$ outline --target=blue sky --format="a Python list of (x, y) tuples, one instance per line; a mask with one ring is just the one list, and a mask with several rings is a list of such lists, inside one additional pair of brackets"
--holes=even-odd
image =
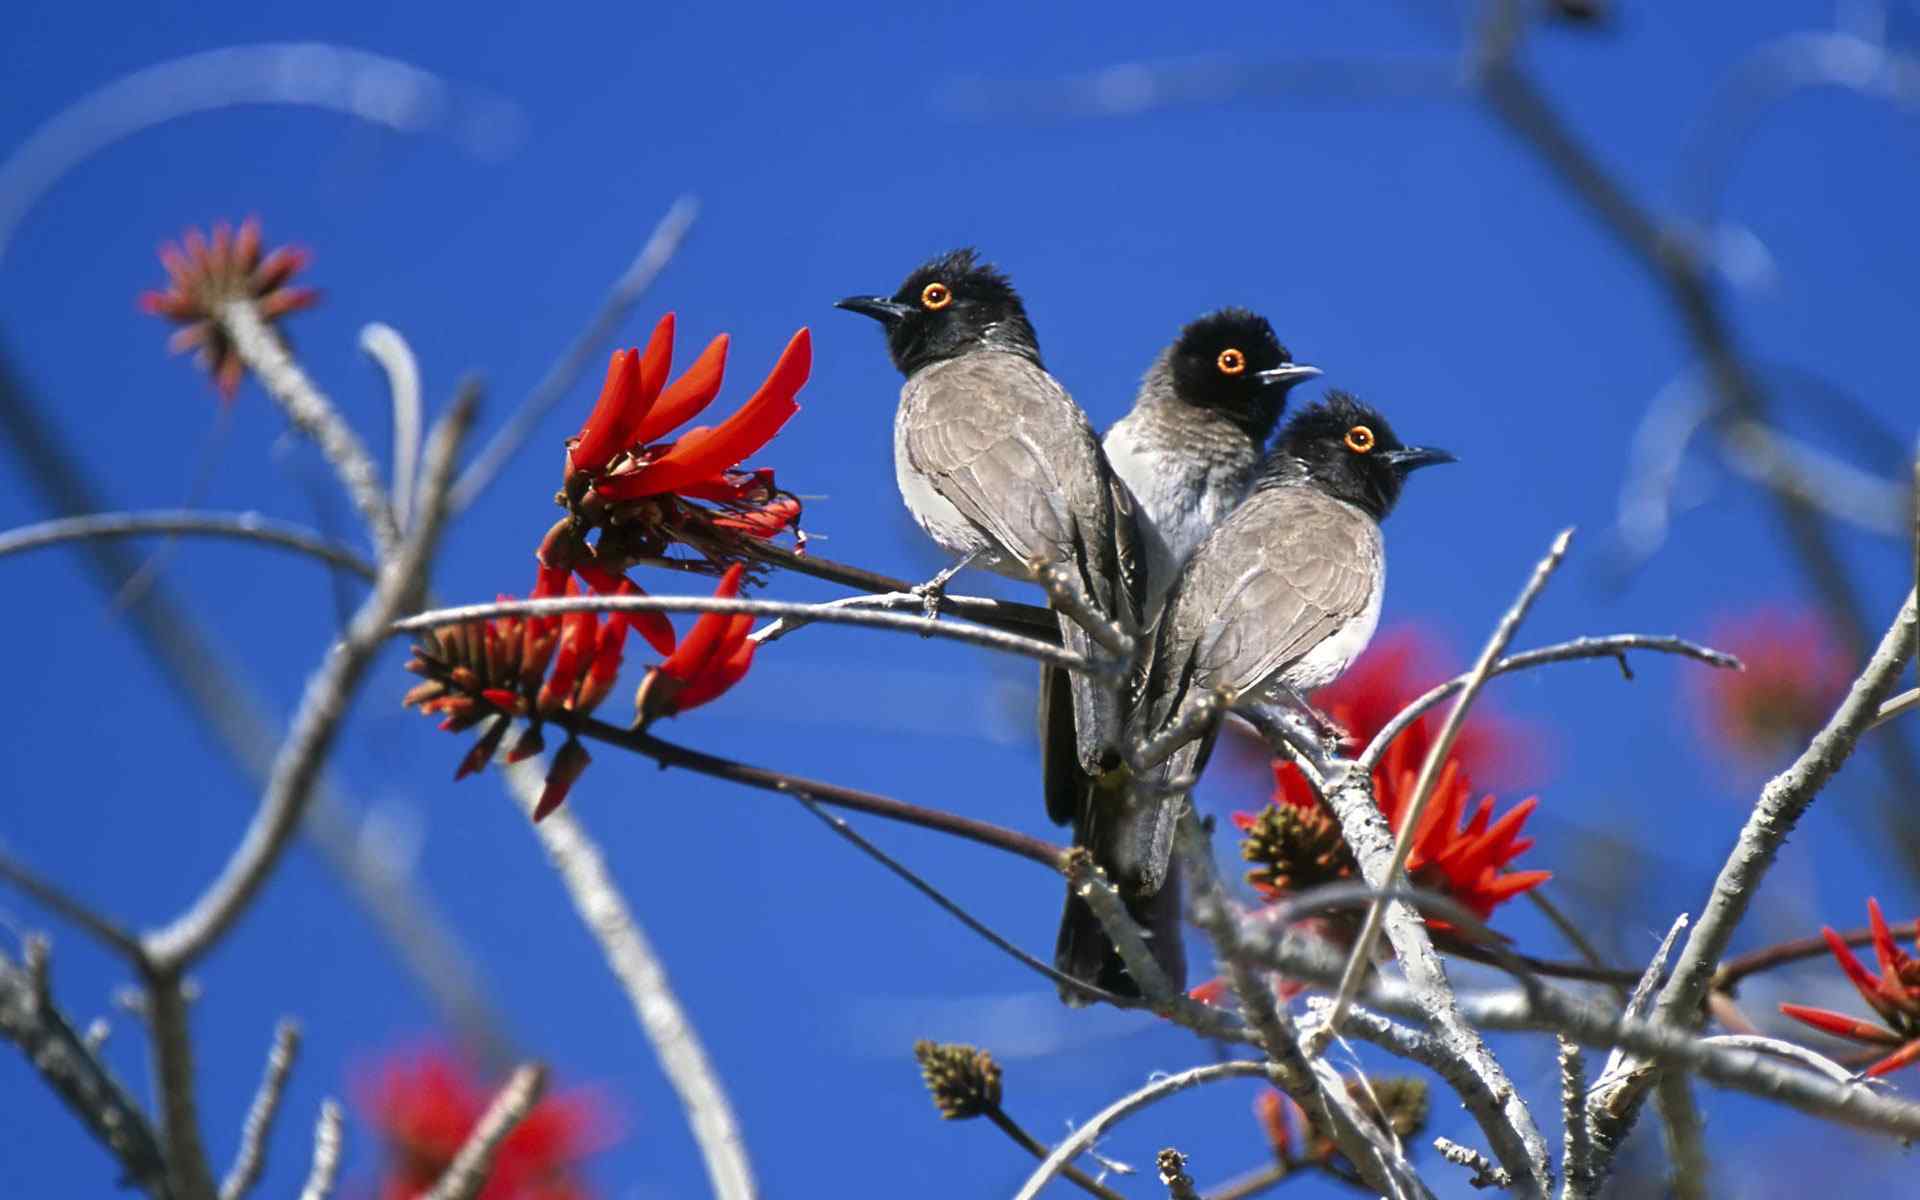
[[(449, 123), (413, 136), (299, 108), (245, 108), (170, 122), (90, 157), (39, 200), (0, 259), (0, 331), (41, 402), (116, 507), (180, 505), (212, 454), (198, 502), (348, 530), (351, 515), (267, 399), (249, 384), (216, 443), (214, 394), (132, 302), (162, 278), (153, 249), (189, 225), (259, 213), (270, 241), (307, 245), (325, 302), (290, 327), (302, 362), (384, 454), (384, 387), (353, 344), (364, 322), (387, 321), (411, 340), (435, 406), (470, 369), (488, 381), (487, 421), (500, 421), (584, 322), (676, 195), (701, 198), (694, 234), (620, 335), (631, 344), (671, 307), (686, 346), (733, 334), (731, 404), (803, 324), (817, 347), (803, 410), (764, 457), (809, 504), (820, 553), (906, 576), (940, 565), (896, 502), (889, 448), (896, 379), (870, 323), (830, 307), (843, 294), (888, 290), (922, 257), (969, 242), (1008, 269), (1030, 303), (1049, 365), (1102, 427), (1124, 412), (1141, 371), (1184, 321), (1222, 303), (1262, 310), (1297, 354), (1390, 413), (1403, 437), (1455, 450), (1463, 465), (1418, 476), (1391, 522), (1387, 623), (1424, 622), (1464, 662), (1560, 527), (1578, 526), (1574, 554), (1520, 640), (1628, 630), (1702, 635), (1718, 616), (1805, 595), (1770, 514), (1743, 482), (1696, 455), (1672, 539), (1621, 588), (1601, 570), (1630, 438), (1651, 397), (1689, 364), (1665, 298), (1488, 114), (1462, 98), (1327, 95), (1293, 63), (1445, 56), (1456, 30), (1405, 5), (908, 6), (888, 9), (548, 6), (498, 13), (432, 5), (204, 5), (154, 20), (151, 7), (21, 2), (0, 17), (0, 147), (11, 147), (73, 100), (141, 66), (219, 45), (330, 41), (411, 61), (452, 85)], [(1124, 1014), (1065, 1015), (1038, 981), (781, 801), (602, 753), (571, 801), (604, 846), (732, 1091), (769, 1196), (810, 1194), (827, 1156), (863, 1191), (964, 1197), (1010, 1191), (1028, 1166), (993, 1130), (937, 1122), (908, 1052), (915, 1036), (983, 1042), (1006, 1059), (1009, 1110), (1045, 1139), (1158, 1071), (1210, 1058), (1188, 1035)], [(0, 841), (133, 925), (162, 921), (191, 899), (223, 861), (253, 804), (252, 790), (162, 686), (72, 552), (1, 562), (15, 637)], [(398, 645), (368, 685), (332, 774), (458, 928), (523, 1051), (617, 1098), (626, 1135), (592, 1174), (609, 1198), (698, 1195), (702, 1170), (670, 1089), (533, 840), (491, 779), (448, 782), (463, 746), (402, 710)], [(1916, 156), (1912, 114), (1851, 95), (1814, 93), (1773, 112), (1734, 159), (1720, 213), (1770, 266), (1730, 298), (1743, 348), (1778, 373), (1777, 401), (1794, 433), (1889, 476), (1912, 446)], [(666, 731), (692, 744), (1041, 832), (1026, 664), (851, 631), (816, 628), (770, 648), (737, 693)], [(1677, 663), (1640, 659), (1633, 685), (1598, 663), (1499, 682), (1491, 700), (1539, 736), (1539, 768), (1505, 799), (1542, 795), (1534, 864), (1574, 875), (1636, 871), (1633, 902), (1600, 929), (1611, 953), (1642, 960), (1676, 911), (1697, 907), (1759, 781), (1697, 747)], [(217, 1159), (230, 1153), (275, 1018), (293, 1012), (308, 1030), (267, 1186), (285, 1193), (303, 1172), (313, 1111), (362, 1063), (436, 1032), (434, 1009), (312, 852), (302, 846), (199, 976), (201, 1098)], [(1773, 37), (1832, 24), (1819, 3), (1715, 11), (1634, 3), (1604, 32), (1540, 32), (1527, 60), (1572, 122), (1639, 195), (1664, 208), (1686, 201), (1694, 123), (1729, 70)], [(332, 586), (315, 566), (247, 548), (193, 543), (171, 553), (165, 574), (282, 721), (337, 623)], [(1904, 918), (1920, 897), (1870, 834), (1879, 770), (1862, 760), (1803, 824), (1769, 881), (1744, 944), (1859, 922), (1868, 890)], [(593, 400), (583, 383), (447, 542), (434, 585), (450, 601), (525, 590), (568, 434)], [(1142, 62), (1254, 67), (1255, 92), (1102, 120), (978, 100), (999, 88)], [(13, 1055), (0, 1056), (0, 1193), (107, 1194), (112, 1168)], [(1060, 884), (1024, 862), (867, 821), (868, 833), (1028, 947), (1050, 945)], [(1847, 1155), (1865, 1179), (1896, 1169), (1892, 1151), (1848, 1136), (1758, 1142), (1793, 1118), (1716, 1096), (1708, 1136), (1748, 1195), (1791, 1195), (1830, 1166), (1787, 1145)], [(1260, 1162), (1249, 1087), (1221, 1086), (1121, 1128), (1106, 1149), (1136, 1164), (1177, 1143), (1206, 1183)], [(0, 905), (7, 929), (53, 929), (60, 1000), (83, 1021), (108, 1009), (122, 969), (12, 893)], [(1891, 616), (1910, 565), (1896, 543), (1850, 532), (1839, 541), (1876, 626)], [(0, 525), (39, 520), (47, 506), (12, 460), (0, 466)], [(513, 105), (508, 152), (482, 156), (446, 129)], [(108, 1059), (144, 1095), (148, 1077), (138, 1029), (118, 1014)], [(1520, 1085), (1547, 1096), (1552, 1046), (1502, 1042)], [(1529, 949), (1561, 956), (1550, 930), (1518, 906), (1495, 923)], [(1223, 774), (1202, 791), (1211, 811), (1256, 805), (1261, 789)], [(350, 1174), (373, 1175), (372, 1132), (349, 1126)], [(1797, 990), (1753, 997), (1841, 1000), (1817, 968)], [(1440, 1103), (1431, 1131), (1473, 1141), (1465, 1115)], [(1911, 50), (1920, 14), (1900, 4), (1889, 36)], [(825, 585), (778, 579), (767, 595), (825, 598)]]

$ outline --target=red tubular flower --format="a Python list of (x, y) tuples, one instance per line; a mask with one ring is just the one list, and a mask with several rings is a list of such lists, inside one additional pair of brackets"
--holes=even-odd
[[(356, 1085), (360, 1106), (386, 1142), (386, 1161), (378, 1193), (381, 1200), (413, 1200), (434, 1186), (481, 1117), (491, 1097), (454, 1056), (435, 1048), (393, 1055)], [(579, 1165), (610, 1142), (604, 1101), (591, 1093), (580, 1092), (544, 1098), (502, 1142), (479, 1200), (588, 1200), (593, 1194), (577, 1176)]]
[(1868, 899), (1868, 909), (1879, 975), (1870, 974), (1843, 940), (1831, 927), (1822, 927), (1822, 934), (1843, 972), (1869, 1006), (1884, 1020), (1885, 1027), (1834, 1011), (1787, 1003), (1780, 1004), (1782, 1013), (1824, 1032), (1876, 1047), (1895, 1049), (1866, 1070), (1868, 1077), (1879, 1077), (1920, 1060), (1920, 963), (1899, 949), (1875, 898)]
[(600, 398), (569, 451), (569, 471), (595, 472), (606, 466), (613, 456), (635, 444), (670, 370), (675, 319), (670, 311), (658, 321), (644, 356), (632, 349), (614, 352)]
[[(1450, 758), (1443, 764), (1416, 832), (1407, 864), (1407, 876), (1418, 886), (1444, 893), (1486, 921), (1495, 907), (1551, 878), (1549, 870), (1506, 871), (1505, 866), (1534, 845), (1533, 839), (1520, 836), (1521, 827), (1538, 804), (1537, 796), (1527, 798), (1493, 821), (1494, 796), (1484, 796), (1468, 815), (1472, 792), (1471, 783), (1457, 761)], [(1376, 799), (1397, 836), (1413, 797), (1424, 758), (1415, 758), (1398, 738), (1375, 771)], [(1429, 920), (1435, 929), (1445, 929), (1443, 921)]]
[(591, 757), (577, 739), (570, 738), (555, 755), (541, 795), (532, 814), (532, 820), (538, 824), (564, 803), (573, 785), (591, 762)]
[[(660, 717), (675, 715), (712, 701), (738, 683), (748, 671), (758, 644), (748, 638), (754, 618), (749, 614), (704, 613), (670, 657), (647, 673), (636, 695), (637, 718), (643, 726)], [(729, 568), (713, 594), (720, 599), (737, 595), (745, 569), (738, 563)]]
[(245, 368), (218, 319), (219, 308), (231, 300), (251, 300), (269, 325), (316, 302), (320, 294), (312, 288), (288, 286), (292, 277), (308, 263), (307, 251), (283, 247), (263, 256), (259, 220), (249, 217), (236, 232), (225, 222), (215, 224), (210, 241), (196, 229), (187, 230), (179, 244), (165, 244), (159, 254), (170, 278), (166, 290), (144, 292), (138, 300), (142, 310), (182, 325), (168, 345), (175, 354), (193, 350), (200, 364), (209, 371), (224, 401), (233, 401)]
[(1741, 658), (1745, 670), (1696, 673), (1691, 680), (1693, 708), (1708, 739), (1742, 759), (1763, 765), (1801, 747), (1841, 703), (1853, 673), (1831, 627), (1816, 611), (1774, 605), (1716, 623), (1710, 642)]

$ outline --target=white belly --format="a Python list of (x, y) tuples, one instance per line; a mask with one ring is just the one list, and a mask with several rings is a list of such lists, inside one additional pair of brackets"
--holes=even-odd
[(917, 523), (936, 543), (956, 557), (977, 554), (973, 565), (1021, 579), (1029, 577), (1023, 566), (1009, 560), (987, 536), (936, 490), (931, 479), (912, 465), (905, 445), (904, 430), (904, 408), (903, 404), (896, 415), (894, 449), (897, 483), (904, 502)]
[(1343, 673), (1368, 645), (1378, 625), (1384, 594), (1384, 560), (1383, 556), (1372, 593), (1364, 610), (1340, 629), (1313, 648), (1284, 673), (1285, 683), (1304, 694), (1326, 685)]
[(1141, 531), (1146, 535), (1148, 566), (1148, 613), (1155, 613), (1184, 565), (1212, 529), (1241, 501), (1250, 481), (1246, 472), (1203, 468), (1179, 454), (1141, 447), (1131, 418), (1117, 422), (1102, 444), (1113, 469), (1133, 492), (1151, 529)]

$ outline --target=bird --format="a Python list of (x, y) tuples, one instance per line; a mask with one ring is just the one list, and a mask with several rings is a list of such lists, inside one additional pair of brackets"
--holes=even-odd
[[(1380, 525), (1396, 506), (1409, 473), (1427, 466), (1458, 461), (1446, 450), (1402, 444), (1383, 414), (1347, 392), (1335, 390), (1293, 416), (1257, 470), (1247, 497), (1200, 542), (1168, 594), (1135, 702), (1128, 737), (1133, 748), (1175, 728), (1190, 704), (1211, 693), (1264, 729), (1276, 719), (1314, 717), (1305, 695), (1337, 678), (1364, 649), (1379, 623), (1387, 564)], [(1145, 832), (1122, 847), (1136, 892), (1151, 892), (1168, 873), (1174, 819), (1183, 782), (1203, 771), (1216, 734), (1210, 730), (1144, 773), (1128, 797), (1132, 824)]]
[(1148, 614), (1155, 612), (1178, 571), (1209, 531), (1229, 514), (1247, 492), (1293, 386), (1322, 374), (1318, 367), (1296, 363), (1266, 318), (1244, 308), (1225, 306), (1185, 324), (1177, 338), (1158, 355), (1141, 382), (1131, 411), (1108, 431), (1102, 443), (1110, 463), (1140, 503), (1148, 556)]
[[(1319, 368), (1295, 363), (1266, 318), (1242, 307), (1224, 307), (1191, 320), (1156, 357), (1142, 380), (1131, 411), (1109, 430), (1102, 445), (1109, 462), (1138, 501), (1147, 575), (1145, 617), (1150, 625), (1178, 571), (1206, 534), (1244, 497), (1292, 387), (1321, 374)], [(1040, 721), (1043, 776), (1049, 811), (1056, 823), (1073, 825), (1076, 838), (1111, 875), (1123, 843), (1149, 831), (1130, 829), (1123, 778), (1110, 773), (1098, 777), (1080, 770), (1065, 672), (1046, 665), (1040, 672)], [(1104, 929), (1088, 905), (1070, 890), (1056, 939), (1055, 966), (1061, 973), (1131, 998), (1139, 994)], [(1162, 968), (1172, 967), (1181, 924), (1178, 882), (1136, 902), (1136, 919), (1167, 949)], [(1080, 994), (1063, 989), (1061, 998), (1073, 1004)]]
[[(1062, 566), (1096, 615), (1114, 621), (1124, 635), (1140, 643), (1146, 571), (1135, 498), (1107, 461), (1089, 419), (1047, 369), (1023, 301), (1005, 274), (965, 247), (936, 257), (914, 269), (892, 295), (849, 296), (836, 306), (880, 321), (892, 362), (905, 378), (895, 419), (894, 453), (897, 482), (905, 504), (923, 531), (958, 560), (921, 587), (931, 616), (947, 579), (969, 564), (1028, 581)], [(1118, 766), (1118, 740), (1129, 719), (1120, 704), (1129, 691), (1072, 673), (1058, 718), (1072, 744), (1072, 774), (1097, 777)], [(1059, 614), (1063, 646), (1091, 658), (1094, 640), (1074, 616)], [(1059, 822), (1073, 819), (1070, 805), (1048, 793), (1049, 807)]]

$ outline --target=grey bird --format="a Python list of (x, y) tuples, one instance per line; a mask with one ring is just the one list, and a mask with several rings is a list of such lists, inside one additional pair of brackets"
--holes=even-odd
[[(1382, 414), (1346, 393), (1337, 391), (1294, 416), (1259, 469), (1248, 497), (1203, 540), (1172, 587), (1158, 626), (1129, 736), (1138, 744), (1173, 727), (1193, 701), (1213, 692), (1261, 726), (1305, 710), (1305, 695), (1338, 677), (1369, 642), (1381, 612), (1386, 566), (1380, 523), (1394, 508), (1408, 474), (1424, 466), (1457, 461), (1445, 450), (1403, 446)], [(1150, 785), (1130, 792), (1134, 824), (1153, 832), (1125, 847), (1142, 890), (1167, 876), (1177, 796), (1166, 790), (1203, 770), (1215, 738), (1210, 734), (1188, 743), (1145, 776)]]
[[(1150, 625), (1179, 570), (1204, 537), (1244, 498), (1292, 386), (1320, 375), (1318, 368), (1296, 363), (1265, 318), (1244, 308), (1226, 307), (1191, 321), (1154, 360), (1140, 384), (1133, 408), (1106, 435), (1103, 448), (1113, 468), (1138, 500), (1147, 576), (1145, 611)], [(1040, 714), (1043, 772), (1050, 816), (1074, 827), (1076, 837), (1113, 876), (1126, 844), (1151, 836), (1151, 830), (1131, 827), (1134, 817), (1153, 817), (1126, 807), (1123, 776), (1091, 776), (1080, 770), (1064, 672), (1042, 668)], [(1055, 966), (1067, 975), (1129, 997), (1139, 994), (1098, 920), (1079, 896), (1069, 893), (1056, 941)], [(1134, 913), (1170, 967), (1180, 934), (1180, 900), (1178, 884), (1135, 898)], [(1063, 989), (1062, 998), (1073, 1004), (1080, 995)]]

